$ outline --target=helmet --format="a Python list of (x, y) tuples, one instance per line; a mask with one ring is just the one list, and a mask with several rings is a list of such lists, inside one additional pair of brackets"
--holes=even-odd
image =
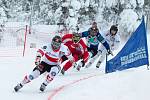
[[(115, 35), (118, 31), (118, 27), (116, 25), (112, 25), (110, 29), (110, 31), (111, 35)], [(112, 33), (113, 30), (115, 33)]]
[(60, 48), (62, 41), (61, 37), (57, 35), (54, 37), (53, 38), (51, 44), (51, 45), (54, 50), (58, 50)]
[(96, 36), (99, 30), (96, 28), (90, 28), (89, 30), (89, 34), (92, 36)]
[(81, 38), (81, 34), (79, 33), (73, 32), (73, 36), (72, 39), (76, 44)]
[(94, 25), (98, 26), (97, 25), (97, 23), (95, 21), (91, 24)]
[(95, 22), (92, 23), (92, 28), (97, 28), (97, 23)]

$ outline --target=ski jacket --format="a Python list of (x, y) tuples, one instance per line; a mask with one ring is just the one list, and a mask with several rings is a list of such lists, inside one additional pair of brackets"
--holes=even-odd
[(101, 42), (108, 51), (110, 48), (108, 43), (107, 42), (99, 32), (98, 31), (96, 36), (92, 36), (90, 35), (90, 31), (88, 30), (89, 31), (85, 31), (81, 33), (82, 37), (85, 37), (87, 41), (87, 44), (89, 48), (94, 48), (98, 50), (99, 43)]
[(110, 33), (110, 31), (107, 31), (102, 34), (110, 46), (111, 50), (116, 50), (120, 44), (120, 37), (118, 33), (116, 35), (112, 36)]
[(68, 57), (69, 59), (73, 59), (73, 58), (68, 48), (68, 47), (63, 44), (62, 43), (59, 49), (59, 50), (56, 51), (55, 49), (54, 51), (51, 45), (52, 44), (46, 44), (48, 45), (45, 45), (39, 49), (38, 49), (37, 53), (39, 53), (43, 56), (42, 57), (41, 61), (43, 61), (48, 64), (50, 65), (54, 65), (61, 64), (59, 62), (62, 56), (64, 55)]
[(84, 61), (88, 61), (87, 60), (89, 56), (87, 49), (87, 46), (83, 40), (84, 39), (81, 39), (76, 43), (72, 40), (73, 36), (73, 34), (67, 34), (62, 37), (62, 41), (69, 49), (73, 56), (76, 55), (78, 55), (78, 57), (83, 59)]

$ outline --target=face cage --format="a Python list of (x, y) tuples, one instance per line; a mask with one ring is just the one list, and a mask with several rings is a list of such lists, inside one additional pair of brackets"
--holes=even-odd
[(118, 32), (114, 30), (110, 30), (110, 32), (111, 36), (115, 36), (117, 33)]
[(73, 36), (73, 40), (76, 44), (80, 39), (80, 37), (78, 36)]
[(60, 48), (61, 44), (61, 42), (58, 42), (52, 41), (52, 44), (51, 44), (54, 50), (56, 50)]

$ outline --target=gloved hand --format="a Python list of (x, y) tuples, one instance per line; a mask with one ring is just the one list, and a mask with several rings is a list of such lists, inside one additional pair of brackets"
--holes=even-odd
[(83, 60), (82, 61), (78, 63), (78, 65), (76, 69), (79, 71), (80, 71), (80, 68), (83, 67), (84, 67), (85, 63)]
[(39, 65), (41, 60), (41, 56), (36, 56), (35, 63), (35, 65)]
[(74, 63), (75, 61), (76, 60), (72, 57), (69, 57), (70, 62)]
[(78, 65), (79, 66), (84, 67), (85, 63), (83, 60), (79, 62)]
[(42, 54), (39, 52), (37, 52), (35, 61), (35, 65), (39, 65), (41, 60)]
[(111, 50), (109, 49), (108, 48), (107, 52), (109, 56), (111, 54), (113, 57), (113, 54)]
[(81, 63), (82, 63), (82, 67), (84, 67), (85, 63), (86, 62), (82, 60)]
[(74, 57), (71, 55), (67, 56), (68, 57), (68, 61), (69, 59), (71, 63), (74, 63), (75, 61)]
[(97, 55), (100, 56), (98, 55), (102, 54), (102, 50), (98, 50)]
[(77, 67), (77, 63), (75, 61), (73, 64), (73, 68), (76, 68)]

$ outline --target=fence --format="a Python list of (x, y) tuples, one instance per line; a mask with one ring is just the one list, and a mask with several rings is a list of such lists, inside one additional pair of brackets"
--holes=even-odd
[(3, 27), (0, 27), (4, 29), (1, 31), (2, 36), (1, 34), (0, 49), (0, 57), (12, 57), (19, 56), (23, 55), (23, 48), (24, 50), (23, 46), (25, 41), (24, 40), (24, 35), (26, 31), (27, 33), (27, 29), (25, 25), (23, 25), (15, 27), (15, 23), (10, 25), (5, 24), (7, 25)]
[(29, 34), (29, 28), (25, 23), (23, 24), (14, 23), (10, 23), (5, 25), (3, 32), (2, 30), (2, 36), (3, 36), (0, 42), (0, 57), (14, 57), (23, 56), (27, 55), (30, 50), (31, 49), (35, 48), (35, 49), (40, 47), (41, 46), (46, 43), (51, 42), (51, 38), (55, 35), (57, 34), (60, 35), (65, 34), (61, 32), (57, 33), (58, 26), (53, 25), (53, 26), (44, 25), (40, 25), (32, 26), (32, 32), (33, 33)]

